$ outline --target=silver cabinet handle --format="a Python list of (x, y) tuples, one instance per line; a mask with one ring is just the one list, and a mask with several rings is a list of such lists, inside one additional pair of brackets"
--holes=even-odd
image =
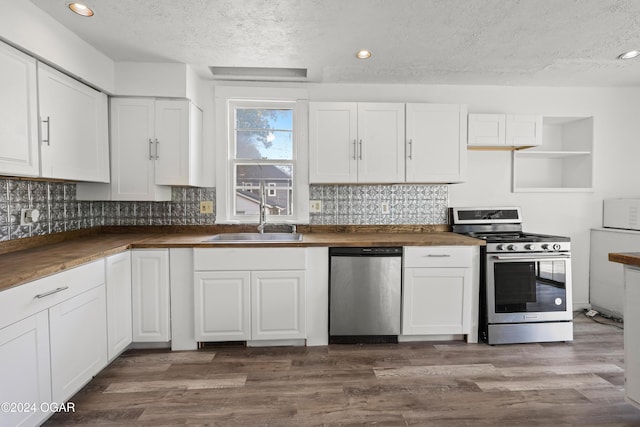
[(355, 138), (353, 141), (353, 160), (356, 160), (357, 154), (357, 148), (356, 146), (357, 142)]
[(408, 158), (411, 159), (412, 159), (412, 140), (411, 138), (408, 142), (409, 150)]
[(46, 123), (47, 133), (47, 137), (46, 139), (42, 138), (42, 143), (46, 142), (49, 147), (50, 143), (50, 115), (49, 117), (48, 115), (46, 120), (42, 120), (42, 122)]
[(359, 143), (359, 160), (362, 160), (362, 141), (360, 138)]
[(442, 258), (451, 257), (451, 255), (449, 254), (429, 254), (425, 256), (428, 257)]
[(156, 137), (155, 142), (156, 146), (155, 151), (155, 158), (156, 160), (159, 159), (159, 141)]
[(150, 137), (149, 139), (149, 159), (152, 160), (154, 159), (152, 151), (154, 142), (153, 141)]
[(54, 294), (65, 290), (69, 288), (68, 286), (63, 286), (47, 292), (40, 294), (36, 295), (35, 298), (40, 299)]

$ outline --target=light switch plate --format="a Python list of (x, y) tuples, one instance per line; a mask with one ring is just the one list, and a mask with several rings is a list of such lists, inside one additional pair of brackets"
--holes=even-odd
[(321, 213), (322, 211), (322, 204), (321, 200), (310, 200), (309, 211), (311, 213)]
[(205, 214), (209, 214), (213, 213), (213, 202), (211, 201), (201, 201), (200, 204), (200, 213)]

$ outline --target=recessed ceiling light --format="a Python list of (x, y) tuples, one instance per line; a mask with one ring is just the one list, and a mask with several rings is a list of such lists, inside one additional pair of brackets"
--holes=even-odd
[(372, 53), (368, 50), (361, 50), (356, 53), (356, 57), (360, 59), (367, 59), (371, 57)]
[(618, 59), (624, 60), (636, 58), (636, 57), (640, 56), (640, 50), (632, 50), (627, 52), (626, 52), (618, 56)]
[(68, 8), (75, 13), (82, 16), (86, 17), (90, 17), (94, 15), (94, 13), (92, 9), (91, 9), (85, 5), (80, 3), (73, 2), (68, 4)]

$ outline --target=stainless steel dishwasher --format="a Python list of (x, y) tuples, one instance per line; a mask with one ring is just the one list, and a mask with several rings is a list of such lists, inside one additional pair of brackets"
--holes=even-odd
[(397, 342), (397, 337), (400, 333), (402, 266), (402, 247), (341, 247), (339, 248), (329, 248), (330, 262), (330, 278), (329, 333), (331, 343), (382, 342)]

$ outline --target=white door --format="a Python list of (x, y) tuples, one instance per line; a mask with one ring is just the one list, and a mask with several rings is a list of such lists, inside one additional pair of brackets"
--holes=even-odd
[(466, 169), (466, 107), (458, 105), (436, 104), (407, 104), (406, 136), (407, 142), (406, 181), (422, 183), (446, 183), (465, 181)]
[(311, 102), (309, 106), (309, 148), (309, 177), (311, 183), (357, 183), (358, 146), (357, 141), (357, 104), (353, 103), (333, 102)]
[(515, 147), (538, 146), (542, 144), (542, 116), (530, 115), (506, 115), (506, 145)]
[(107, 96), (45, 65), (38, 63), (39, 105), (41, 125), (41, 158), (42, 177), (94, 182), (109, 182), (109, 156)]
[(36, 426), (49, 414), (40, 411), (40, 404), (52, 402), (51, 395), (51, 386), (49, 340), (48, 312), (45, 310), (6, 327), (0, 330), (0, 377), (2, 381), (0, 388), (0, 402), (34, 405), (28, 407), (29, 411), (23, 410), (19, 411), (17, 406), (14, 412), (3, 410), (0, 416), (0, 424), (8, 426)]
[(298, 339), (306, 337), (305, 320), (305, 271), (261, 271), (251, 273), (252, 277), (251, 294), (252, 318), (252, 340)]
[(130, 252), (126, 251), (106, 258), (106, 293), (107, 315), (108, 349), (108, 359), (111, 361), (127, 348), (132, 341), (132, 311), (131, 288), (131, 259)]
[(39, 176), (39, 169), (37, 89), (36, 64), (35, 59), (5, 44), (0, 42), (0, 68), (2, 75), (0, 82), (0, 122), (0, 175)]
[(170, 299), (168, 250), (163, 249), (155, 250), (135, 250), (131, 251), (132, 269), (132, 288), (133, 342), (165, 342), (170, 341)]
[(155, 185), (155, 103), (154, 99), (134, 98), (111, 98), (111, 118), (112, 196), (112, 200), (156, 201), (170, 200), (171, 192), (170, 187), (160, 187)]
[(242, 341), (251, 339), (251, 300), (250, 291), (251, 281), (249, 272), (233, 271), (209, 271), (207, 272), (196, 272), (194, 277), (195, 327), (195, 333), (196, 341)]
[(503, 114), (468, 114), (468, 146), (491, 147), (505, 147), (506, 116)]
[(393, 103), (360, 103), (358, 107), (358, 139), (357, 143), (358, 171), (358, 183), (392, 183), (405, 182), (405, 149), (404, 145), (405, 135), (405, 104)]
[(107, 338), (105, 286), (101, 285), (54, 306), (49, 309), (51, 362), (52, 402), (65, 402), (92, 378), (96, 374), (107, 365)]
[(189, 112), (189, 100), (155, 100), (155, 150), (156, 172), (155, 183), (159, 185), (185, 185), (189, 184), (190, 146), (189, 131), (190, 127)]
[(471, 293), (471, 269), (465, 268), (404, 268), (404, 274), (402, 331), (404, 335), (453, 334), (466, 334), (470, 332)]

